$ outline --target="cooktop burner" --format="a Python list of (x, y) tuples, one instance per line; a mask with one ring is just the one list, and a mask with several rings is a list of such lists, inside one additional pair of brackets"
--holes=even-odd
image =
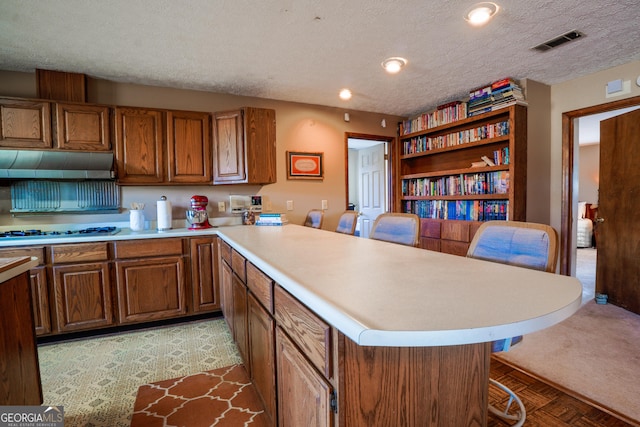
[(106, 227), (93, 227), (75, 230), (52, 231), (32, 230), (16, 230), (0, 232), (0, 241), (3, 241), (11, 239), (21, 239), (67, 237), (80, 237), (89, 236), (112, 235), (117, 233), (121, 230), (113, 226)]

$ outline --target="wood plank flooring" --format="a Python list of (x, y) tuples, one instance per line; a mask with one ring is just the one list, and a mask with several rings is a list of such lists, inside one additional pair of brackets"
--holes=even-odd
[[(490, 376), (515, 391), (525, 406), (527, 413), (525, 427), (560, 427), (569, 426), (592, 427), (598, 426), (605, 427), (624, 427), (638, 425), (625, 422), (589, 404), (575, 398), (518, 370), (492, 358)], [(497, 427), (510, 426), (510, 424), (489, 413), (488, 427)], [(490, 392), (489, 401), (493, 402), (500, 397)]]

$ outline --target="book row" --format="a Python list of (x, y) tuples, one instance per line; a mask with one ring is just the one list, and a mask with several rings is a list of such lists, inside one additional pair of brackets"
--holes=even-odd
[(424, 135), (411, 138), (403, 141), (403, 154), (412, 154), (437, 149), (459, 145), (508, 135), (510, 130), (508, 121), (497, 122), (478, 127), (448, 134), (431, 137)]
[(504, 194), (508, 193), (509, 187), (509, 171), (495, 171), (480, 173), (454, 175), (437, 178), (424, 178), (402, 179), (402, 192), (403, 196), (428, 196), (432, 197), (443, 196), (498, 194)]
[(419, 200), (415, 201), (404, 201), (403, 206), (404, 212), (413, 213), (423, 218), (476, 221), (503, 220), (508, 220), (508, 214), (509, 202), (506, 200), (493, 201), (471, 200), (447, 201), (441, 200)]
[(428, 113), (424, 113), (412, 119), (406, 120), (400, 123), (400, 136), (422, 131), (446, 124), (461, 120), (468, 117), (467, 110), (467, 102), (457, 101), (440, 106), (435, 111)]

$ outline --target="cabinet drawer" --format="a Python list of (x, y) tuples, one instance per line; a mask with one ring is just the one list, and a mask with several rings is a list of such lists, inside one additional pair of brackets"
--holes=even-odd
[(330, 336), (331, 338), (331, 327), (279, 286), (274, 286), (275, 316), (278, 327), (282, 328), (316, 367), (321, 372), (328, 378), (332, 376)]
[(62, 245), (52, 245), (50, 248), (50, 259), (52, 264), (60, 264), (74, 262), (107, 261), (108, 259), (108, 242), (100, 242), (98, 243), (68, 244)]
[(246, 284), (246, 259), (240, 254), (236, 251), (232, 249), (231, 265), (234, 272), (241, 280), (242, 282)]
[(151, 239), (139, 240), (119, 241), (115, 243), (115, 257), (119, 259), (130, 258), (137, 258), (157, 256), (176, 255), (182, 255), (183, 250), (182, 245), (182, 239), (178, 238), (170, 238), (166, 239)]
[(273, 280), (249, 262), (246, 267), (247, 273), (247, 285), (249, 289), (260, 303), (266, 308), (268, 312), (273, 314)]
[(231, 266), (232, 262), (231, 249), (230, 245), (221, 239), (218, 241), (220, 242), (220, 246), (219, 246), (221, 258), (230, 266)]
[(39, 265), (45, 264), (45, 258), (44, 247), (29, 247), (27, 248), (18, 248), (0, 249), (0, 257), (6, 258), (21, 257), (25, 256), (34, 257), (38, 258)]
[(461, 242), (469, 242), (469, 222), (463, 221), (447, 221), (442, 223), (441, 234), (441, 238), (444, 240), (449, 240)]

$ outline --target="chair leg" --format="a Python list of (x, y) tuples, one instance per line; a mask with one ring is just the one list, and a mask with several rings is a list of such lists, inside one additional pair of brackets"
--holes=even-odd
[[(501, 410), (490, 404), (488, 410), (493, 414), (503, 419), (511, 421), (518, 421), (510, 427), (520, 427), (524, 424), (526, 417), (526, 410), (520, 398), (510, 389), (497, 381), (490, 378), (490, 385), (493, 385), (509, 395), (509, 400), (505, 405), (505, 409)], [(512, 413), (509, 412), (513, 403), (515, 403), (518, 408)]]

